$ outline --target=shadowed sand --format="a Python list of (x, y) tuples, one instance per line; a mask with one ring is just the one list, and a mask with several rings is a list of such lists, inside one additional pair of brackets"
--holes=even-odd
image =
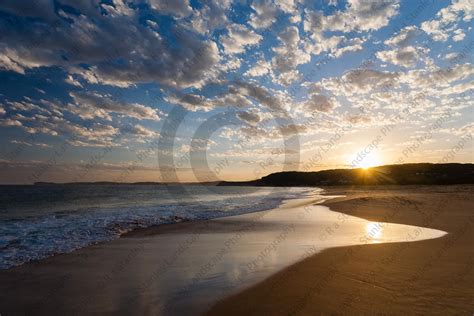
[(441, 238), (407, 243), (376, 244), (328, 249), (289, 267), (251, 288), (228, 298), (214, 306), (209, 315), (322, 315), (334, 314), (361, 315), (376, 314), (399, 315), (424, 314), (455, 315), (474, 315), (474, 186), (406, 186), (402, 187), (356, 188), (329, 188), (326, 193), (336, 195), (343, 194), (347, 196), (325, 202), (332, 210), (364, 218), (373, 221), (384, 221), (436, 228), (450, 233)]

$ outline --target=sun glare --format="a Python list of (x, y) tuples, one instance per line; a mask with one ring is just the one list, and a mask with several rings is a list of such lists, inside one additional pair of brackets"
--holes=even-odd
[(361, 168), (366, 169), (376, 166), (380, 165), (381, 163), (379, 158), (377, 154), (376, 153), (372, 153), (374, 154), (369, 155), (362, 160), (359, 165), (360, 165)]
[(366, 235), (367, 239), (371, 241), (373, 243), (378, 243), (383, 235), (383, 233), (384, 223), (374, 222), (368, 222), (365, 227), (366, 231)]
[(375, 151), (368, 152), (364, 151), (359, 151), (356, 156), (353, 156), (350, 162), (351, 166), (355, 168), (359, 168), (368, 169), (377, 166), (382, 165), (382, 162), (377, 152)]

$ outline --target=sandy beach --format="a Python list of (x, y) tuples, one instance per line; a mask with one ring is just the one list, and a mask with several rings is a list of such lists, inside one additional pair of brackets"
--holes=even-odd
[(332, 314), (363, 315), (375, 314), (384, 315), (435, 315), (472, 315), (474, 311), (474, 248), (472, 242), (474, 238), (473, 186), (408, 186), (402, 187), (358, 188), (328, 188), (328, 194), (343, 194), (347, 196), (325, 202), (332, 210), (374, 221), (386, 221), (435, 228), (450, 232), (446, 236), (436, 239), (406, 243), (376, 244), (328, 249), (286, 269), (257, 285), (217, 304), (209, 314), (216, 315), (324, 315)]
[(325, 200), (318, 190), (312, 197), (290, 201), (276, 209), (210, 220), (157, 226), (132, 232), (116, 240), (99, 244), (6, 270), (0, 271), (0, 312), (4, 315), (37, 314), (90, 314), (197, 315), (207, 312), (213, 315), (235, 314), (345, 314), (389, 313), (473, 313), (473, 275), (471, 271), (474, 252), (472, 246), (472, 186), (427, 187), (387, 187), (367, 189), (327, 188), (324, 196), (341, 196), (324, 201), (324, 205), (314, 205)]

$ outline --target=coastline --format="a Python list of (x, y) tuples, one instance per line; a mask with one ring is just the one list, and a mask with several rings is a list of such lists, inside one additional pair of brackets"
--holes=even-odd
[(213, 315), (256, 315), (269, 314), (304, 315), (349, 314), (353, 315), (382, 314), (392, 315), (407, 314), (473, 315), (474, 309), (474, 249), (471, 244), (474, 239), (473, 185), (455, 185), (448, 186), (332, 187), (326, 188), (326, 194), (345, 195), (322, 203), (335, 211), (364, 218), (371, 221), (385, 221), (433, 228), (447, 231), (448, 235), (439, 238), (405, 243), (393, 243), (362, 245), (327, 249), (291, 266), (250, 288), (217, 303), (208, 314)]
[[(303, 196), (299, 199), (292, 199), (276, 208), (233, 216), (152, 226), (127, 232), (117, 239), (99, 243), (67, 253), (59, 254), (0, 271), (0, 313), (10, 315), (30, 313), (37, 314), (50, 314), (52, 310), (60, 314), (83, 313), (110, 313), (128, 315), (132, 313), (178, 315), (194, 315), (206, 311), (214, 302), (207, 299), (234, 292), (235, 288), (228, 287), (228, 275), (217, 279), (213, 270), (207, 267), (211, 264), (213, 269), (235, 263), (235, 268), (224, 268), (231, 277), (234, 270), (257, 254), (266, 241), (273, 239), (281, 234), (290, 234), (295, 227), (288, 224), (286, 216), (279, 216), (286, 210), (295, 213), (301, 206), (314, 204), (321, 197), (317, 194), (312, 197)], [(287, 264), (278, 262), (265, 262), (266, 270), (232, 280), (237, 290), (256, 283)], [(297, 235), (287, 239), (289, 244)], [(231, 257), (237, 252), (237, 260)], [(254, 243), (260, 239), (263, 243)]]
[[(284, 272), (300, 265), (300, 259), (307, 257), (306, 252), (309, 248), (306, 240), (315, 229), (319, 217), (310, 215), (306, 206), (311, 205), (324, 214), (328, 213), (341, 214), (324, 210), (324, 206), (313, 205), (320, 197), (291, 200), (276, 209), (203, 221), (192, 221), (146, 228), (126, 233), (119, 239), (80, 249), (71, 253), (62, 254), (0, 272), (0, 290), (6, 294), (1, 300), (2, 311), (8, 314), (31, 312), (38, 314), (47, 314), (52, 310), (62, 313), (104, 313), (125, 314), (136, 313), (173, 315), (195, 315), (206, 311), (219, 300), (224, 299), (210, 313), (214, 313), (228, 302), (257, 288)], [(224, 265), (235, 264), (229, 271), (233, 280), (222, 283), (212, 271), (217, 265), (222, 264), (222, 256), (230, 257)], [(285, 240), (276, 246), (281, 253), (270, 250), (270, 255), (255, 264), (255, 254), (260, 254), (270, 241), (278, 240), (283, 234)], [(249, 264), (263, 265), (263, 273), (246, 280)], [(335, 209), (350, 197), (336, 197), (322, 203)], [(348, 188), (326, 188), (325, 196), (335, 196), (347, 193)], [(175, 292), (167, 296), (162, 287), (174, 283), (180, 284)], [(194, 260), (195, 270), (182, 272), (182, 264)], [(289, 261), (283, 261), (294, 255), (295, 248), (303, 254)], [(337, 248), (323, 250), (322, 254)], [(181, 259), (188, 255), (188, 261)], [(337, 247), (336, 243), (328, 247)], [(320, 256), (316, 254), (308, 259)], [(288, 288), (292, 292), (298, 289)], [(294, 227), (295, 219), (298, 229)], [(170, 306), (177, 309), (169, 310)], [(308, 252), (314, 254), (320, 251)]]

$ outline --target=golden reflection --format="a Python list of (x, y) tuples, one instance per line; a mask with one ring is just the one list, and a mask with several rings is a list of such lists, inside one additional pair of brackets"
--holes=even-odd
[(383, 235), (383, 229), (384, 223), (374, 222), (370, 222), (366, 224), (366, 234), (367, 240), (369, 240), (374, 243), (378, 243)]

